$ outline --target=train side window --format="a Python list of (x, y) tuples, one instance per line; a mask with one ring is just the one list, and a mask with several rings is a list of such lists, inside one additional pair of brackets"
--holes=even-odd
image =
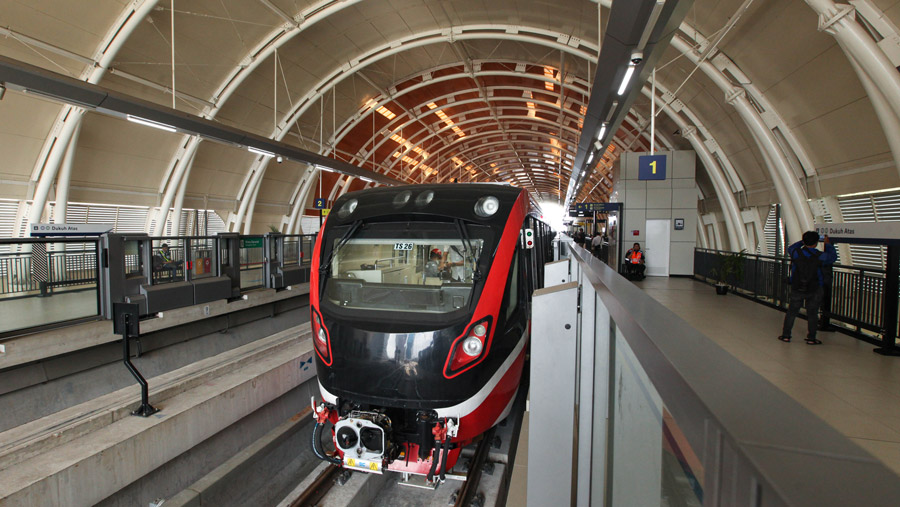
[(519, 289), (518, 284), (519, 272), (518, 268), (519, 254), (518, 248), (514, 253), (509, 274), (508, 275), (508, 281), (505, 294), (506, 320), (509, 321), (516, 309), (518, 304)]

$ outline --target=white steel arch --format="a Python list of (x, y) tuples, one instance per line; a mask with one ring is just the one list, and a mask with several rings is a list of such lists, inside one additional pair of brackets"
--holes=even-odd
[[(61, 163), (66, 155), (73, 136), (78, 129), (85, 110), (77, 106), (63, 105), (35, 163), (31, 178), (32, 183), (37, 183), (33, 196), (33, 203), (27, 219), (32, 223), (40, 222), (52, 184), (56, 179)], [(92, 60), (82, 72), (80, 79), (95, 85), (102, 79), (115, 56), (136, 28), (156, 5), (159, 0), (136, 0), (124, 9), (96, 49)], [(22, 230), (21, 223), (17, 223), (14, 234), (18, 235), (18, 231)], [(68, 195), (68, 187), (63, 194)], [(70, 165), (66, 178), (70, 172)], [(67, 178), (64, 182), (68, 184)]]
[(784, 204), (786, 224), (792, 237), (799, 238), (803, 231), (813, 229), (812, 217), (806, 204), (806, 194), (796, 178), (784, 153), (777, 142), (773, 133), (764, 122), (748, 99), (746, 90), (733, 84), (728, 77), (708, 61), (701, 61), (700, 56), (690, 44), (676, 34), (672, 39), (672, 46), (683, 53), (693, 62), (725, 93), (727, 102), (734, 106), (750, 130), (762, 153), (780, 201)]

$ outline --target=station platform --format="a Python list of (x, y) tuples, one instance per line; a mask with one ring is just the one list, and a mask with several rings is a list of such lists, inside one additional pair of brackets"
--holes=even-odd
[[(824, 342), (822, 346), (808, 346), (801, 339), (786, 344), (775, 339), (781, 332), (784, 313), (736, 295), (717, 296), (713, 287), (691, 278), (675, 277), (649, 277), (634, 284), (707, 336), (713, 341), (830, 425), (875, 456), (896, 473), (900, 474), (900, 397), (895, 389), (900, 379), (900, 364), (897, 359), (872, 353), (872, 345), (839, 332), (820, 332), (818, 338)], [(518, 451), (506, 505), (527, 505), (527, 487), (529, 413), (525, 412), (523, 419)], [(806, 330), (806, 320), (796, 319), (793, 336), (804, 337)]]
[(900, 394), (897, 389), (900, 378), (900, 360), (872, 353), (874, 346), (839, 332), (818, 332), (818, 338), (824, 342), (818, 346), (809, 346), (800, 338), (806, 336), (806, 320), (797, 319), (792, 335), (796, 338), (789, 344), (775, 339), (780, 333), (785, 313), (732, 294), (718, 297), (713, 287), (690, 278), (648, 277), (636, 285), (809, 410), (879, 459), (895, 472), (900, 473)]

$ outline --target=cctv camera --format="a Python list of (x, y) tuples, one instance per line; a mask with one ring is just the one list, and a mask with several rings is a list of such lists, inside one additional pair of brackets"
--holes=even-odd
[(640, 64), (643, 60), (643, 56), (642, 52), (636, 51), (631, 54), (631, 60), (632, 64), (636, 65)]
[(282, 163), (283, 161), (283, 157), (279, 155), (276, 158), (277, 163)]

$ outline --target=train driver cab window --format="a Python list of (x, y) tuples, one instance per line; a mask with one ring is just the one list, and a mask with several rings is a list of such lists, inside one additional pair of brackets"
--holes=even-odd
[(333, 251), (328, 277), (325, 283), (325, 294), (330, 303), (350, 309), (405, 311), (431, 313), (449, 313), (467, 306), (479, 271), (479, 263), (485, 243), (484, 238), (473, 237), (461, 238), (454, 227), (448, 224), (447, 232), (433, 233), (379, 234), (378, 227), (370, 228), (365, 236), (349, 238), (341, 245), (340, 238), (334, 238), (330, 245)]

